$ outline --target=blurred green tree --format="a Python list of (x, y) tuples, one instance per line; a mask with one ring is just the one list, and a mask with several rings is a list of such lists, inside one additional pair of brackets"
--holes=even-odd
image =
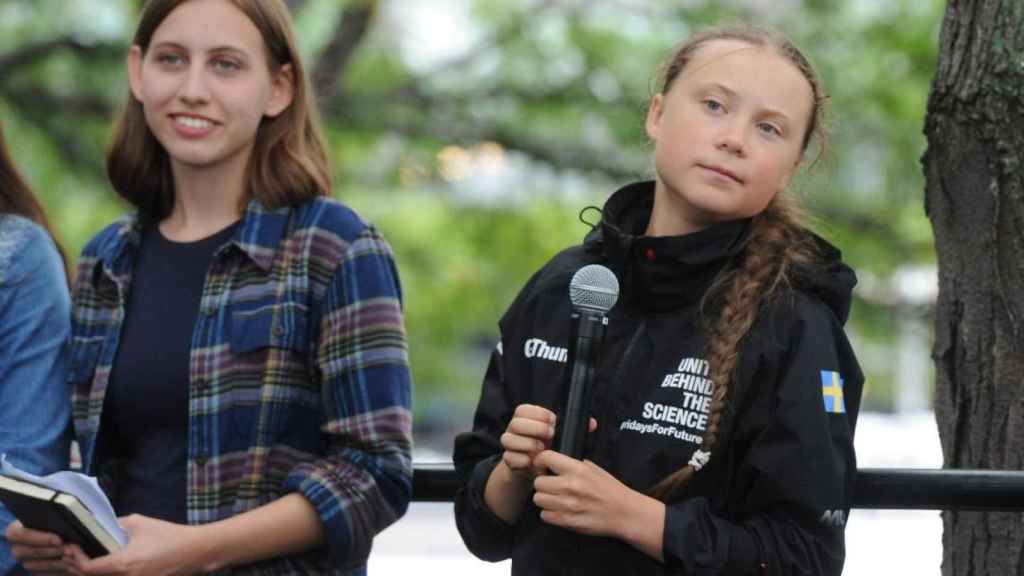
[[(418, 416), (441, 411), (455, 426), (464, 424), (478, 391), (486, 354), (497, 337), (496, 320), (530, 273), (559, 249), (578, 241), (589, 228), (578, 220), (582, 207), (599, 204), (618, 185), (649, 174), (649, 147), (642, 127), (646, 104), (655, 91), (658, 68), (675, 44), (699, 26), (735, 19), (769, 23), (783, 30), (812, 57), (832, 93), (833, 134), (817, 164), (797, 183), (824, 235), (842, 248), (863, 279), (851, 325), (871, 383), (865, 402), (868, 407), (891, 407), (891, 350), (903, 303), (891, 280), (902, 265), (934, 261), (930, 231), (921, 208), (923, 181), (918, 160), (925, 146), (921, 130), (929, 79), (935, 66), (941, 0), (839, 3), (822, 0), (780, 0), (767, 9), (754, 0), (663, 2), (655, 0), (448, 0), (425, 3), (402, 0), (289, 0), (326, 120), (336, 173), (337, 195), (380, 225), (397, 253), (405, 291)], [(107, 190), (102, 160), (112, 116), (126, 95), (122, 61), (140, 4), (139, 0), (5, 0), (0, 8), (0, 112), (21, 166), (44, 199), (69, 250), (75, 254), (88, 237), (124, 209)], [(461, 405), (465, 416), (451, 417), (449, 406)]]

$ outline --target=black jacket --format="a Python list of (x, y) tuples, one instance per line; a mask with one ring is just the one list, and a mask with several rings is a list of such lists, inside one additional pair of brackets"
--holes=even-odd
[(640, 182), (620, 190), (606, 203), (600, 223), (581, 245), (562, 252), (532, 277), (500, 321), (501, 343), (491, 356), (472, 430), (457, 437), (454, 457), (461, 484), (455, 503), (457, 526), (471, 552), (488, 561), (512, 557), (513, 574), (738, 574), (840, 575), (845, 555), (843, 532), (857, 472), (852, 438), (864, 379), (843, 330), (855, 277), (834, 249), (818, 239), (827, 264), (812, 270), (799, 270), (789, 289), (761, 314), (744, 343), (720, 438), (708, 464), (666, 509), (662, 564), (617, 539), (585, 536), (543, 523), (532, 500), (516, 525), (505, 524), (483, 504), (483, 486), (503, 453), (499, 440), (517, 404), (536, 403), (558, 412), (563, 399), (564, 348), (568, 348), (570, 307), (567, 284), (576, 270), (589, 263), (609, 266), (621, 281), (620, 300), (609, 314), (609, 325), (596, 370), (591, 407), (600, 427), (586, 439), (585, 456), (634, 489), (643, 492), (688, 462), (702, 435), (708, 383), (700, 299), (714, 278), (749, 238), (750, 221), (727, 222), (681, 237), (643, 237), (653, 202), (653, 184)]

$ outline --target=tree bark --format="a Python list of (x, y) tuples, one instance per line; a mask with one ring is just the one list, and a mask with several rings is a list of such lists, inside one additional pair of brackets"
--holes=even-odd
[(315, 94), (321, 102), (326, 102), (333, 98), (339, 91), (338, 83), (356, 50), (362, 43), (369, 29), (371, 21), (378, 8), (378, 0), (361, 0), (347, 5), (340, 14), (331, 38), (318, 57), (312, 72), (312, 81)]
[[(942, 27), (938, 67), (929, 99), (925, 130), (929, 146), (922, 160), (926, 178), (926, 209), (934, 229), (939, 275), (934, 356), (937, 377), (935, 409), (946, 468), (1021, 469), (1024, 454), (1024, 192), (1024, 4), (1018, 0), (949, 0)], [(1024, 515), (1018, 513), (947, 512), (943, 512), (943, 576), (1024, 575)]]

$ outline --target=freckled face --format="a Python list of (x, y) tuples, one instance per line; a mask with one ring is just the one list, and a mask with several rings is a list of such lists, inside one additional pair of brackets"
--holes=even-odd
[(133, 96), (142, 103), (148, 127), (167, 151), (174, 165), (207, 168), (247, 162), (262, 118), (276, 116), (290, 105), (292, 97), (292, 71), (288, 64), (271, 73), (263, 40), (258, 30), (245, 14), (226, 0), (189, 0), (176, 8), (158, 25), (145, 54), (137, 45), (131, 49), (128, 59), (128, 70)]
[(666, 93), (655, 95), (648, 113), (646, 130), (655, 145), (656, 195), (653, 222), (659, 222), (658, 229), (648, 231), (658, 235), (681, 234), (700, 229), (717, 222), (749, 217), (763, 211), (773, 197), (787, 185), (801, 160), (804, 135), (809, 125), (813, 96), (809, 82), (795, 65), (772, 49), (734, 40), (713, 40), (700, 47)]

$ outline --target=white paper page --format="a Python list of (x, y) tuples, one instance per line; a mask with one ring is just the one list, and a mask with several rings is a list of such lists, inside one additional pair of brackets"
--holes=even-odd
[(72, 471), (63, 471), (40, 477), (21, 470), (6, 460), (6, 455), (0, 455), (0, 472), (11, 477), (18, 478), (57, 490), (71, 494), (78, 498), (100, 523), (123, 548), (128, 542), (127, 534), (117, 521), (116, 515), (107, 497), (100, 487), (96, 478)]

